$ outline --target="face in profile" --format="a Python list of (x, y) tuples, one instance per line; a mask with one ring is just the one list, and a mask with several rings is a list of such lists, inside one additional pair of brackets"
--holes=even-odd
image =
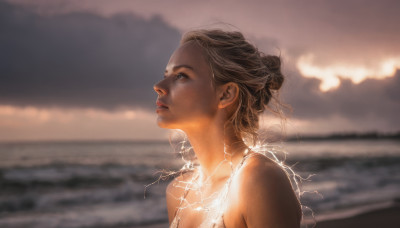
[(158, 95), (156, 112), (158, 113), (157, 123), (160, 127), (174, 129), (188, 130), (209, 124), (215, 116), (218, 106), (218, 99), (212, 81), (212, 73), (208, 64), (204, 57), (201, 48), (193, 42), (189, 42), (180, 46), (172, 55), (166, 67), (164, 78), (153, 86)]

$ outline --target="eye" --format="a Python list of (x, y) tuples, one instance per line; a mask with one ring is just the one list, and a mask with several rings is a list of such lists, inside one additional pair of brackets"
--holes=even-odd
[(176, 75), (176, 79), (187, 78), (188, 76), (186, 74), (182, 73), (179, 73)]

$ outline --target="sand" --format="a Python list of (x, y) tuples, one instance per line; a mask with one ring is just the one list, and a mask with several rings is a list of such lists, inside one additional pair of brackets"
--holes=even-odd
[[(317, 222), (315, 228), (376, 228), (380, 227), (389, 228), (400, 228), (400, 205), (395, 205), (388, 208), (375, 210), (357, 215), (349, 218), (329, 220), (325, 221), (321, 221)], [(142, 226), (136, 226), (139, 228), (168, 228), (167, 222), (162, 224), (157, 224)]]
[(368, 212), (348, 218), (343, 219), (329, 220), (327, 221), (317, 222), (316, 228), (339, 228), (337, 227), (344, 228), (370, 228), (375, 227), (375, 228), (379, 227), (390, 228), (400, 228), (400, 206), (398, 205), (389, 208), (381, 209)]

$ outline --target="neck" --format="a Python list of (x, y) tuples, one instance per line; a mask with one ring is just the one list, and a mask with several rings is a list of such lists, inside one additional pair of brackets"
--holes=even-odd
[(225, 125), (222, 123), (205, 124), (203, 128), (197, 127), (195, 129), (187, 130), (185, 132), (191, 144), (200, 164), (201, 171), (204, 178), (213, 181), (223, 178), (230, 175), (232, 170), (231, 161), (234, 167), (241, 159), (245, 150), (247, 147), (241, 138), (233, 134), (233, 125)]

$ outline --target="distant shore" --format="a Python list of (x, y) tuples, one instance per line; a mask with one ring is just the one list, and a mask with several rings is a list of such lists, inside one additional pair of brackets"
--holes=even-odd
[(337, 133), (325, 135), (307, 135), (289, 136), (286, 141), (311, 141), (332, 140), (400, 140), (400, 132), (394, 133), (384, 133), (372, 132), (368, 132), (366, 133)]
[[(323, 135), (324, 134), (306, 135), (291, 135), (283, 136), (279, 134), (275, 135), (273, 133), (272, 141), (286, 141), (290, 142), (303, 141), (307, 141), (346, 140), (393, 140), (400, 141), (400, 132), (392, 133), (370, 132), (360, 133), (349, 132), (345, 133), (334, 133)], [(41, 143), (57, 144), (80, 143), (84, 144), (87, 143), (141, 143), (166, 144), (164, 143), (172, 143), (166, 140), (154, 139), (145, 139), (141, 140), (131, 139), (59, 139), (37, 140), (0, 140), (0, 144), (36, 144)], [(179, 143), (181, 141), (171, 141)]]

